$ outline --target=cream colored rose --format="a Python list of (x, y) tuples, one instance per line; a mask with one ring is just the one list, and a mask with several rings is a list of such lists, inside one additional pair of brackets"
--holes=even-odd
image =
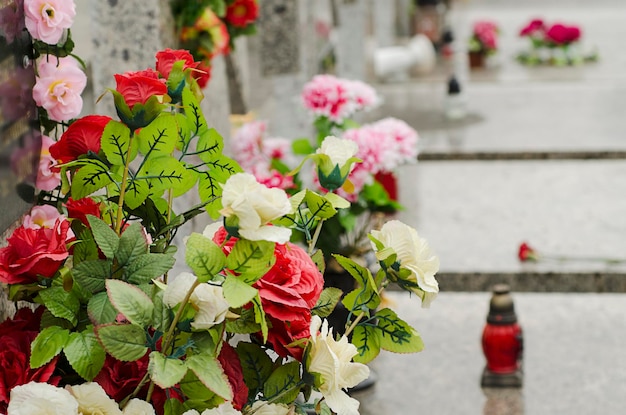
[(374, 243), (372, 245), (379, 260), (383, 260), (395, 252), (401, 267), (410, 270), (413, 274), (407, 279), (417, 284), (420, 288), (412, 290), (421, 298), (423, 307), (428, 307), (439, 291), (439, 287), (435, 275), (439, 270), (439, 258), (432, 253), (426, 240), (420, 237), (415, 229), (397, 220), (393, 220), (384, 224), (380, 231), (375, 230), (371, 231), (371, 235), (383, 244), (385, 249), (378, 251)]
[(364, 364), (352, 362), (352, 358), (358, 353), (356, 348), (344, 335), (336, 342), (331, 329), (329, 329), (327, 320), (322, 321), (319, 316), (313, 316), (310, 324), (311, 342), (310, 356), (307, 371), (321, 375), (322, 385), (316, 385), (324, 397), (329, 407), (338, 415), (358, 415), (359, 402), (346, 394), (342, 389), (353, 387), (369, 377), (369, 368)]
[[(223, 322), (230, 307), (224, 297), (222, 287), (205, 283), (201, 283), (194, 290), (188, 301), (197, 311), (191, 326), (196, 330), (208, 329)], [(163, 298), (163, 302), (171, 308), (181, 303), (197, 279), (193, 274), (184, 272), (173, 279), (167, 286), (164, 292)]]
[(327, 136), (311, 159), (316, 161), (318, 177), (321, 186), (328, 190), (332, 191), (341, 187), (354, 167), (354, 163), (361, 160), (355, 157), (358, 150), (358, 144), (351, 140), (339, 138), (334, 136)]
[(315, 153), (327, 155), (333, 165), (337, 165), (341, 168), (351, 159), (355, 156), (358, 150), (358, 146), (357, 143), (351, 140), (339, 138), (334, 136), (327, 136), (323, 141), (321, 145)]
[(223, 209), (219, 212), (225, 217), (236, 217), (239, 234), (249, 240), (265, 240), (280, 243), (286, 243), (292, 234), (290, 229), (272, 225), (268, 223), (292, 211), (288, 196), (281, 188), (269, 188), (257, 182), (253, 175), (246, 173), (239, 173), (230, 177), (224, 185), (222, 196)]
[(234, 408), (230, 402), (223, 402), (219, 407), (204, 410), (201, 414), (196, 410), (190, 410), (183, 413), (182, 415), (242, 415), (242, 413)]
[(262, 401), (255, 401), (251, 408), (252, 412), (256, 415), (294, 415), (294, 410), (286, 405), (280, 404), (275, 404), (269, 403)]
[(140, 399), (131, 399), (125, 407), (124, 406), (123, 415), (156, 415), (155, 411), (151, 404), (147, 402)]
[(26, 384), (14, 387), (11, 391), (10, 396), (10, 401), (8, 406), (7, 415), (78, 415), (78, 403), (74, 397), (66, 390), (46, 383), (31, 382)]
[(78, 403), (79, 407), (79, 412), (83, 415), (122, 415), (122, 412), (116, 402), (108, 396), (102, 387), (98, 383), (90, 382), (84, 384), (72, 386), (67, 386), (66, 389), (74, 396)]

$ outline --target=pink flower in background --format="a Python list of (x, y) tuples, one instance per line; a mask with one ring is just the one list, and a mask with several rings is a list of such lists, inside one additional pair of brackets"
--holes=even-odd
[(24, 217), (23, 224), (24, 228), (31, 229), (35, 229), (46, 228), (50, 229), (54, 228), (55, 224), (58, 220), (62, 221), (66, 219), (65, 216), (61, 215), (55, 207), (50, 205), (37, 205), (32, 208), (29, 214)]
[(0, 109), (5, 120), (8, 121), (14, 121), (23, 118), (33, 118), (36, 111), (33, 99), (33, 87), (35, 83), (35, 75), (32, 67), (25, 68), (17, 66), (13, 75), (0, 84)]
[(6, 43), (10, 45), (25, 27), (24, 4), (24, 0), (15, 0), (15, 1), (0, 9), (0, 34), (6, 39)]
[(37, 105), (43, 107), (48, 113), (50, 119), (60, 122), (69, 120), (78, 116), (82, 109), (83, 103), (81, 95), (86, 85), (87, 78), (85, 74), (81, 69), (77, 61), (74, 58), (66, 57), (58, 59), (50, 58), (39, 61), (38, 68), (38, 77), (33, 90), (33, 97)]
[(346, 80), (345, 83), (351, 97), (355, 104), (355, 110), (368, 110), (373, 108), (379, 104), (380, 100), (374, 88), (364, 82), (356, 80)]
[(355, 105), (348, 87), (344, 81), (332, 75), (316, 75), (313, 79), (304, 86), (301, 96), (305, 107), (317, 116), (324, 116), (335, 122), (340, 123), (347, 117), (353, 114), (355, 110)]
[(405, 122), (396, 118), (388, 117), (372, 124), (372, 128), (390, 135), (395, 144), (394, 149), (397, 155), (398, 165), (406, 163), (413, 163), (417, 161), (418, 150), (417, 145), (419, 137), (416, 131)]
[(519, 35), (523, 37), (526, 36), (534, 36), (541, 35), (545, 30), (545, 25), (543, 19), (535, 19), (530, 22), (520, 31)]
[(267, 162), (261, 162), (245, 169), (245, 170), (254, 175), (258, 182), (270, 188), (279, 188), (284, 190), (291, 189), (296, 187), (292, 176), (287, 176), (282, 174), (276, 170), (271, 168), (271, 165)]
[(25, 23), (26, 27), (33, 38), (44, 42), (53, 45), (57, 44), (62, 38), (64, 30), (70, 28), (76, 15), (74, 0), (24, 0)]
[(480, 21), (475, 23), (474, 28), (474, 34), (478, 40), (482, 43), (485, 49), (490, 50), (496, 50), (498, 46), (497, 43), (497, 38), (498, 28), (496, 24), (492, 22), (488, 21)]
[(36, 182), (36, 188), (47, 191), (51, 191), (58, 187), (61, 183), (60, 173), (53, 168), (59, 163), (52, 156), (49, 149), (51, 145), (56, 142), (47, 136), (42, 136), (41, 150), (38, 172)]
[(579, 27), (575, 26), (568, 26), (558, 23), (553, 25), (547, 30), (545, 35), (547, 41), (551, 42), (556, 45), (566, 45), (579, 40), (581, 36), (581, 31)]
[(253, 164), (258, 159), (261, 143), (267, 129), (267, 123), (264, 121), (251, 121), (241, 126), (234, 134), (231, 143), (236, 160), (241, 164), (244, 169), (247, 168), (243, 165)]

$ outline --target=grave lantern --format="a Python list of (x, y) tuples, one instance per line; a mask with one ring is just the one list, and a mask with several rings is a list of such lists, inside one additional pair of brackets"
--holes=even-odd
[(486, 366), (482, 374), (481, 385), (485, 387), (522, 387), (522, 362), (523, 342), (522, 329), (518, 323), (509, 286), (505, 284), (498, 284), (493, 287), (486, 324), (483, 330), (482, 339), (482, 348), (487, 361)]

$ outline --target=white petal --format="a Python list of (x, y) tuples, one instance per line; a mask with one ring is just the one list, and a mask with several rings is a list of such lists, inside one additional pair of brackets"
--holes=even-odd
[(263, 226), (257, 229), (240, 229), (239, 231), (240, 235), (246, 239), (253, 241), (260, 240), (265, 240), (282, 244), (288, 242), (291, 236), (291, 229), (281, 227), (277, 226), (269, 226)]
[(346, 393), (341, 390), (336, 390), (331, 393), (327, 395), (324, 395), (326, 401), (329, 407), (338, 415), (359, 415), (359, 401), (353, 398), (349, 397)]
[(193, 274), (186, 272), (181, 273), (169, 282), (164, 292), (163, 298), (163, 302), (167, 305), (172, 308), (181, 303), (197, 279)]

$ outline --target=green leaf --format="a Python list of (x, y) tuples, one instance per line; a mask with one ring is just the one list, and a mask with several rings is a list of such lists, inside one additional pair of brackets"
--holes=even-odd
[(305, 200), (310, 211), (313, 215), (319, 218), (327, 219), (335, 215), (337, 212), (330, 201), (314, 192), (307, 190)]
[(175, 116), (174, 121), (177, 131), (176, 148), (181, 151), (185, 151), (191, 139), (191, 132), (188, 125), (187, 118), (184, 114), (180, 113), (176, 113)]
[(150, 326), (154, 310), (154, 306), (150, 298), (140, 289), (136, 286), (132, 285), (120, 280), (110, 279), (106, 281), (106, 287), (109, 298), (114, 307), (131, 323), (146, 327)]
[(96, 327), (96, 335), (104, 347), (107, 353), (119, 360), (124, 361), (132, 361), (137, 360), (144, 356), (148, 350), (146, 343), (146, 335), (144, 329), (139, 326), (131, 324), (110, 324)]
[(148, 182), (151, 190), (155, 194), (171, 188), (175, 196), (179, 196), (187, 192), (195, 183), (197, 176), (187, 169), (183, 163), (168, 155), (162, 155), (164, 156), (154, 157), (145, 163), (135, 180), (140, 180)]
[(58, 286), (45, 289), (39, 292), (39, 294), (45, 307), (56, 317), (66, 319), (75, 327), (78, 322), (78, 314), (80, 307), (80, 303), (76, 295), (71, 292), (67, 292), (63, 287)]
[(241, 279), (247, 283), (252, 284), (263, 276), (274, 264), (276, 259), (274, 255), (274, 251), (275, 243), (267, 241), (251, 241), (243, 239), (239, 239), (234, 245), (226, 260), (226, 267), (231, 270), (239, 274)]
[(318, 249), (312, 256), (311, 254), (311, 258), (316, 265), (320, 273), (324, 274), (326, 267), (324, 256), (324, 252), (320, 249)]
[(302, 138), (292, 141), (292, 147), (294, 154), (303, 155), (307, 155), (315, 152), (316, 149), (312, 146), (308, 138)]
[(424, 345), (418, 332), (397, 316), (392, 310), (386, 308), (376, 312), (376, 319), (378, 320), (377, 329), (381, 331), (380, 341), (380, 345), (382, 349), (397, 353), (413, 353), (423, 350)]
[(260, 296), (257, 294), (252, 301), (255, 318), (255, 322), (261, 326), (261, 331), (263, 338), (263, 343), (267, 342), (268, 332), (269, 330), (266, 318), (266, 315), (261, 303)]
[[(179, 384), (182, 391), (187, 398), (184, 405), (189, 408), (193, 408), (199, 411), (204, 411), (204, 409), (215, 407), (222, 403), (223, 399), (218, 396), (208, 389), (198, 378), (193, 372), (188, 370), (182, 381)], [(173, 414), (178, 415), (182, 413), (180, 412)]]
[(97, 245), (93, 236), (89, 229), (85, 228), (78, 234), (77, 243), (73, 247), (73, 264), (76, 265), (84, 261), (89, 260), (96, 260), (99, 258), (99, 254)]
[(341, 289), (332, 287), (328, 287), (323, 290), (316, 304), (311, 311), (312, 315), (317, 315), (321, 317), (321, 318), (328, 317), (334, 309), (344, 293)]
[(192, 233), (189, 237), (186, 242), (185, 260), (200, 282), (206, 282), (210, 280), (223, 269), (226, 262), (226, 256), (220, 247), (208, 238), (198, 233)]
[(71, 196), (76, 200), (86, 197), (114, 182), (107, 166), (96, 160), (90, 159), (74, 174), (71, 185)]
[(207, 212), (214, 220), (220, 216), (219, 211), (222, 207), (221, 203), (216, 199), (221, 197), (222, 193), (222, 188), (221, 184), (225, 184), (229, 177), (236, 173), (243, 171), (237, 162), (223, 155), (206, 164), (207, 171), (198, 171), (199, 178), (198, 189), (200, 198), (203, 203), (209, 202), (206, 208)]
[(127, 282), (138, 285), (150, 282), (151, 280), (164, 274), (172, 268), (175, 262), (175, 259), (172, 254), (167, 254), (147, 253), (139, 256), (130, 264), (124, 269), (124, 278)]
[(199, 137), (196, 150), (200, 159), (207, 163), (215, 160), (222, 155), (223, 141), (223, 137), (213, 128), (211, 128), (202, 132)]
[(333, 255), (339, 264), (354, 277), (360, 287), (345, 296), (342, 303), (350, 310), (355, 310), (364, 307), (375, 309), (380, 303), (380, 297), (373, 277), (369, 269), (358, 264), (354, 261), (348, 258), (338, 255)]
[(249, 396), (254, 397), (262, 390), (272, 372), (273, 366), (272, 360), (259, 345), (251, 343), (241, 342), (237, 344), (236, 351), (242, 366), (243, 374), (246, 384), (249, 388)]
[(72, 270), (72, 274), (76, 282), (82, 287), (90, 292), (95, 293), (104, 290), (106, 279), (111, 278), (112, 274), (112, 261), (108, 260), (91, 260), (82, 262), (74, 267)]
[(53, 326), (41, 330), (37, 336), (33, 341), (31, 345), (30, 368), (38, 368), (48, 363), (56, 356), (60, 353), (69, 340), (69, 330), (57, 326)]
[(374, 359), (380, 352), (381, 347), (380, 342), (381, 333), (377, 328), (367, 325), (357, 325), (354, 329), (352, 334), (351, 343), (357, 347), (358, 354), (354, 356), (353, 361), (366, 364)]
[(149, 185), (146, 180), (132, 179), (134, 180), (128, 180), (126, 188), (124, 200), (124, 204), (130, 209), (135, 209), (139, 207), (146, 199), (151, 193)]
[(92, 215), (87, 215), (87, 218), (98, 246), (107, 259), (112, 259), (114, 258), (119, 246), (119, 238), (115, 231), (104, 221)]
[(246, 282), (239, 278), (229, 274), (223, 284), (223, 288), (224, 296), (231, 308), (238, 308), (250, 302), (258, 293), (257, 289), (247, 284)]
[(71, 333), (68, 342), (64, 348), (64, 353), (68, 361), (72, 367), (80, 376), (89, 381), (93, 380), (103, 367), (106, 355), (104, 350), (96, 338), (91, 329), (86, 330), (88, 331)]
[(158, 386), (164, 389), (172, 387), (181, 381), (187, 371), (187, 367), (184, 361), (177, 359), (169, 358), (157, 351), (150, 352), (148, 371), (150, 374), (151, 380)]
[(234, 320), (227, 320), (226, 324), (226, 328), (227, 332), (243, 334), (247, 334), (256, 333), (261, 331), (261, 326), (255, 322), (254, 315), (254, 310), (250, 308), (242, 309), (237, 312), (240, 317)]
[(264, 394), (267, 399), (276, 399), (275, 402), (288, 404), (293, 402), (296, 398), (300, 391), (296, 386), (300, 380), (300, 363), (295, 360), (278, 367), (270, 376), (264, 386)]
[(152, 319), (153, 323), (155, 329), (164, 333), (168, 330), (171, 324), (173, 317), (172, 313), (168, 307), (163, 304), (163, 298), (164, 292), (160, 290), (153, 296), (154, 311)]
[(208, 127), (197, 98), (189, 88), (185, 88), (182, 93), (184, 114), (187, 116), (189, 130), (191, 131), (192, 135), (198, 135), (207, 129)]
[(220, 364), (214, 356), (203, 354), (199, 354), (188, 357), (187, 362), (188, 367), (208, 389), (224, 399), (228, 401), (232, 400), (232, 391), (227, 378)]
[(131, 144), (130, 130), (126, 125), (120, 122), (112, 120), (106, 126), (103, 132), (101, 142), (101, 148), (110, 163), (114, 165), (123, 166), (127, 163), (127, 154), (130, 147), (130, 157), (128, 161), (133, 161), (137, 154), (137, 147), (136, 143)]
[(185, 412), (185, 410), (181, 401), (177, 399), (173, 398), (166, 400), (164, 406), (164, 415), (179, 415)]
[(169, 113), (163, 113), (147, 126), (141, 129), (137, 137), (139, 151), (148, 158), (155, 157), (159, 155), (170, 155), (173, 151), (178, 137), (178, 133), (176, 125), (177, 121), (174, 115)]
[(351, 204), (349, 201), (334, 193), (328, 192), (330, 193), (325, 194), (324, 197), (327, 201), (328, 200), (335, 209), (346, 209), (350, 208)]
[(118, 265), (123, 266), (133, 262), (135, 260), (141, 255), (148, 253), (148, 244), (144, 233), (143, 228), (139, 222), (135, 222), (125, 229), (119, 239), (119, 245), (115, 255)]
[(116, 320), (118, 313), (112, 305), (106, 292), (100, 292), (91, 297), (88, 303), (87, 310), (90, 319), (95, 325), (110, 323), (114, 322)]

